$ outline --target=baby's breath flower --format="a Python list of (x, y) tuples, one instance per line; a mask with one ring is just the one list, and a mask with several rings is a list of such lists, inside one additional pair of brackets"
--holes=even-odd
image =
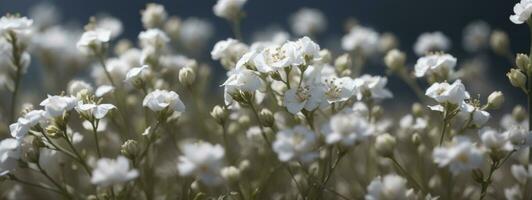
[(103, 52), (103, 49), (111, 39), (111, 33), (109, 30), (101, 29), (96, 29), (94, 30), (89, 30), (83, 33), (76, 45), (79, 50), (83, 53), (91, 55), (94, 54), (98, 54)]
[(79, 99), (81, 99), (81, 97), (92, 93), (93, 91), (93, 87), (88, 83), (84, 81), (80, 80), (73, 80), (68, 83), (68, 94), (75, 96)]
[(93, 184), (105, 187), (118, 184), (121, 184), (136, 178), (139, 176), (139, 172), (135, 169), (130, 169), (129, 163), (128, 159), (123, 156), (118, 156), (116, 159), (102, 158), (97, 161), (96, 166), (92, 173), (91, 182)]
[(414, 52), (419, 56), (421, 56), (427, 53), (438, 51), (446, 51), (450, 49), (451, 45), (451, 43), (447, 36), (445, 35), (441, 32), (437, 31), (438, 32), (430, 32), (421, 34), (414, 45)]
[(373, 134), (374, 130), (369, 123), (365, 117), (362, 117), (355, 113), (351, 113), (340, 113), (332, 116), (328, 124), (323, 127), (323, 132), (325, 135), (325, 141), (330, 144), (340, 143), (344, 145), (349, 146), (361, 141)]
[(320, 105), (323, 100), (324, 94), (323, 88), (318, 86), (301, 86), (303, 87), (294, 88), (290, 89), (285, 92), (283, 102), (289, 112), (293, 114), (296, 114), (304, 108), (305, 110), (310, 111), (314, 110)]
[(156, 90), (147, 94), (143, 101), (143, 107), (147, 107), (151, 110), (156, 112), (161, 111), (165, 109), (170, 109), (171, 111), (180, 112), (184, 112), (185, 110), (185, 106), (181, 100), (178, 94), (172, 91), (160, 90)]
[(33, 20), (29, 19), (26, 17), (22, 17), (10, 15), (6, 16), (4, 16), (0, 18), (0, 35), (7, 34), (5, 33), (12, 34), (10, 33), (19, 34), (24, 34), (32, 30), (30, 30), (33, 24)]
[(439, 103), (449, 103), (457, 105), (460, 105), (465, 99), (469, 99), (469, 94), (466, 90), (464, 85), (462, 84), (461, 80), (457, 80), (451, 84), (446, 83), (448, 82), (438, 83), (434, 83), (427, 89), (425, 94), (435, 100)]
[(503, 148), (509, 147), (508, 146), (508, 140), (506, 136), (502, 133), (500, 133), (496, 130), (487, 126), (479, 131), (480, 138), (483, 146), (493, 150), (504, 150)]
[(375, 142), (375, 148), (378, 154), (379, 154), (384, 157), (389, 157), (393, 156), (393, 154), (397, 141), (396, 143), (396, 139), (392, 136), (390, 134), (386, 133), (387, 134), (382, 134), (377, 136)]
[(366, 55), (370, 55), (376, 51), (378, 47), (379, 39), (379, 34), (372, 29), (360, 26), (356, 26), (351, 29), (349, 33), (342, 38), (342, 48), (347, 51), (353, 51), (357, 50), (361, 52)]
[(455, 66), (456, 66), (457, 60), (456, 58), (449, 54), (441, 54), (437, 53), (422, 57), (418, 59), (415, 65), (415, 73), (416, 77), (422, 77), (428, 75), (435, 75), (439, 77), (447, 78), (451, 75), (453, 75)]
[(354, 92), (358, 100), (362, 100), (364, 97), (373, 99), (375, 100), (379, 100), (393, 97), (393, 94), (387, 89), (385, 87), (387, 83), (387, 79), (386, 77), (366, 75), (366, 74), (354, 80)]
[(458, 136), (453, 139), (452, 143), (445, 147), (436, 147), (433, 152), (434, 163), (437, 163), (439, 167), (444, 167), (449, 166), (450, 171), (455, 175), (465, 171), (468, 171), (479, 168), (483, 163), (483, 155), (485, 153), (467, 138), (463, 136)]
[(46, 115), (50, 117), (57, 117), (62, 115), (66, 112), (71, 110), (78, 104), (78, 100), (74, 97), (66, 96), (56, 96), (58, 95), (52, 96), (48, 95), (48, 98), (44, 100), (39, 104), (44, 107), (45, 112), (46, 110)]
[(407, 194), (408, 189), (407, 186), (407, 180), (400, 176), (393, 174), (389, 174), (383, 177), (379, 176), (372, 180), (372, 181), (367, 187), (368, 192), (365, 196), (365, 200), (404, 200), (408, 199)]
[(0, 141), (0, 176), (6, 175), (7, 174), (14, 170), (18, 165), (18, 160), (20, 159), (21, 155), (20, 145), (20, 141), (12, 138), (7, 138)]
[(26, 135), (29, 131), (29, 130), (39, 123), (45, 118), (46, 112), (42, 110), (32, 110), (24, 115), (23, 117), (18, 118), (17, 122), (14, 123), (9, 126), (10, 132), (11, 132), (11, 136), (18, 139), (21, 139), (26, 136)]
[(532, 14), (532, 1), (530, 0), (522, 0), (514, 6), (513, 10), (515, 14), (510, 16), (510, 20), (514, 23), (517, 24), (521, 24), (523, 23), (529, 19), (531, 14)]
[(143, 66), (130, 69), (127, 73), (124, 81), (129, 84), (133, 85), (133, 86), (138, 88), (142, 88), (147, 75), (149, 72), (149, 66), (147, 65), (143, 65)]
[(77, 106), (75, 108), (78, 113), (80, 113), (80, 115), (85, 116), (89, 119), (95, 119), (99, 120), (104, 118), (112, 109), (116, 109), (116, 106), (115, 106), (111, 104), (99, 104), (85, 103), (79, 102)]
[(490, 33), (491, 31), (489, 24), (483, 21), (476, 21), (469, 24), (464, 28), (463, 35), (463, 45), (466, 50), (471, 52), (475, 52), (486, 48), (489, 44)]
[(194, 176), (199, 179), (203, 183), (209, 185), (218, 185), (221, 181), (220, 171), (222, 168), (223, 160), (225, 153), (224, 148), (220, 145), (213, 145), (209, 143), (205, 142), (198, 142), (196, 143), (185, 143), (180, 146), (181, 151), (183, 155), (179, 157), (179, 161), (177, 165), (178, 171), (181, 176)]
[(246, 0), (218, 0), (216, 4), (214, 5), (213, 10), (215, 15), (219, 17), (224, 18), (230, 21), (234, 21), (239, 19), (241, 15), (243, 5), (248, 1)]
[(303, 8), (294, 13), (290, 18), (290, 23), (292, 30), (295, 34), (300, 36), (309, 35), (314, 35), (323, 32), (327, 27), (327, 21), (326, 17), (320, 10), (311, 8)]
[(384, 61), (387, 67), (392, 71), (396, 71), (405, 66), (406, 58), (406, 54), (397, 49), (393, 49), (389, 51), (388, 52), (384, 58)]
[(308, 162), (318, 157), (318, 153), (314, 151), (317, 140), (316, 134), (308, 128), (302, 125), (298, 125), (291, 129), (286, 129), (281, 131), (276, 134), (276, 139), (273, 143), (273, 149), (277, 154), (280, 161), (286, 162), (292, 160), (298, 160), (304, 162)]
[(139, 34), (138, 38), (142, 47), (147, 48), (147, 47), (151, 47), (157, 50), (159, 50), (165, 47), (166, 43), (168, 43), (170, 40), (166, 34), (167, 33), (165, 33), (159, 29), (149, 29), (145, 31), (144, 31)]
[(163, 5), (158, 4), (154, 3), (150, 3), (146, 5), (146, 9), (141, 11), (142, 19), (141, 17), (142, 24), (143, 24), (145, 28), (154, 28), (159, 27), (163, 24), (167, 17), (167, 14), (165, 9)]

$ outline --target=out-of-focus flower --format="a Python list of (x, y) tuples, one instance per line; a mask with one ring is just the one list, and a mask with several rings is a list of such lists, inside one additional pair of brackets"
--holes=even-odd
[(176, 112), (184, 112), (185, 110), (185, 106), (181, 100), (180, 99), (178, 94), (173, 91), (160, 90), (156, 90), (151, 92), (147, 95), (146, 96), (143, 101), (143, 106), (148, 108), (153, 111), (158, 112), (156, 111), (161, 111), (167, 108)]
[(123, 156), (118, 156), (117, 159), (102, 158), (97, 161), (96, 168), (92, 171), (91, 183), (97, 185), (104, 187), (110, 186), (127, 182), (136, 178), (139, 176), (139, 172), (135, 169), (130, 169), (129, 160)]
[(228, 87), (234, 88), (241, 91), (253, 92), (257, 90), (263, 90), (264, 86), (264, 84), (262, 80), (254, 71), (246, 69), (236, 69), (231, 72), (231, 73), (227, 80), (223, 83), (223, 86)]
[(520, 165), (516, 164), (511, 166), (511, 173), (516, 180), (521, 184), (525, 184), (528, 178), (532, 178), (532, 165), (528, 165), (528, 166), (526, 169), (524, 165)]
[(149, 71), (149, 66), (147, 65), (143, 65), (143, 66), (130, 69), (127, 73), (124, 81), (134, 86), (140, 81), (144, 81), (145, 79), (145, 77)]
[(484, 152), (473, 143), (467, 138), (462, 136), (458, 136), (453, 139), (452, 143), (445, 147), (436, 147), (433, 152), (433, 156), (434, 162), (438, 164), (439, 167), (444, 167), (448, 166), (451, 172), (455, 175), (461, 172), (476, 169), (482, 165), (483, 161)]
[(415, 65), (415, 77), (422, 77), (428, 75), (428, 76), (435, 75), (439, 77), (447, 78), (451, 75), (453, 75), (455, 66), (456, 66), (457, 60), (456, 58), (449, 54), (440, 54), (436, 53), (422, 57), (418, 59)]
[(73, 109), (76, 105), (77, 105), (78, 101), (75, 97), (63, 96), (51, 96), (49, 95), (47, 99), (44, 100), (39, 104), (44, 107), (47, 115), (51, 117), (57, 117), (63, 115), (63, 113)]
[(522, 193), (519, 185), (517, 184), (509, 188), (504, 189), (504, 195), (507, 200), (519, 200), (523, 199), (522, 197)]
[(83, 53), (91, 55), (92, 54), (96, 53), (100, 53), (107, 43), (110, 41), (111, 37), (111, 33), (109, 30), (101, 29), (94, 29), (96, 30), (91, 30), (84, 32), (79, 40), (76, 45), (79, 50)]
[(290, 18), (290, 22), (292, 30), (295, 34), (301, 36), (309, 35), (311, 36), (323, 32), (327, 27), (327, 20), (324, 14), (320, 10), (311, 8), (303, 8), (294, 13)]
[(523, 23), (529, 19), (531, 14), (532, 14), (532, 1), (530, 0), (522, 0), (514, 6), (513, 10), (515, 14), (510, 16), (510, 20), (514, 23), (517, 24), (521, 24)]
[(29, 17), (34, 20), (34, 25), (37, 27), (42, 28), (51, 26), (55, 24), (59, 21), (60, 17), (60, 12), (56, 6), (48, 2), (43, 2), (45, 3), (39, 3), (36, 5), (31, 7), (29, 11)]
[(21, 155), (20, 145), (20, 141), (17, 140), (12, 138), (7, 138), (0, 141), (0, 176), (6, 175), (7, 174), (14, 170), (18, 165), (18, 161)]
[(518, 149), (518, 147), (525, 145), (531, 141), (528, 141), (529, 135), (530, 134), (529, 131), (524, 128), (520, 126), (513, 126), (508, 130), (504, 132), (504, 133), (506, 137), (511, 143), (513, 146), (514, 144), (514, 149)]
[(84, 81), (80, 80), (73, 80), (68, 83), (68, 94), (75, 96), (78, 98), (79, 98), (84, 95), (91, 94), (93, 91), (93, 87), (88, 83)]
[(187, 48), (191, 50), (198, 48), (200, 49), (204, 47), (213, 35), (214, 30), (212, 25), (207, 21), (201, 19), (195, 18), (189, 18), (184, 20), (181, 26), (180, 33), (180, 40), (185, 46)]
[(332, 116), (329, 123), (325, 125), (323, 132), (325, 133), (325, 139), (328, 144), (340, 143), (347, 146), (351, 146), (356, 142), (360, 142), (369, 136), (373, 134), (373, 129), (367, 119), (362, 117), (355, 113), (339, 113), (333, 116)]
[(30, 129), (36, 125), (44, 119), (46, 113), (42, 110), (32, 110), (24, 115), (23, 117), (18, 118), (17, 122), (14, 123), (9, 126), (10, 132), (11, 132), (11, 136), (17, 139), (21, 139), (26, 136), (26, 135)]
[(238, 20), (241, 14), (241, 12), (243, 5), (248, 1), (246, 0), (218, 0), (216, 4), (214, 5), (213, 10), (214, 14), (219, 17), (224, 18), (230, 21)]
[(165, 9), (163, 5), (158, 4), (154, 3), (150, 3), (146, 5), (146, 9), (141, 11), (141, 21), (145, 28), (155, 28), (159, 27), (163, 24), (167, 17), (167, 14)]
[(113, 91), (114, 89), (114, 87), (109, 85), (103, 85), (99, 87), (98, 87), (95, 92), (95, 96), (98, 97), (102, 97), (107, 94)]
[(446, 36), (441, 32), (433, 32), (429, 33), (424, 33), (419, 36), (415, 44), (414, 45), (414, 52), (419, 56), (421, 56), (425, 54), (430, 52), (441, 51), (446, 51), (450, 49), (451, 45), (451, 43), (447, 36)]
[(7, 33), (21, 34), (24, 35), (28, 33), (31, 29), (33, 22), (33, 20), (26, 18), (28, 17), (8, 16), (4, 16), (0, 18), (0, 35)]
[(376, 51), (378, 47), (379, 41), (379, 34), (372, 29), (360, 26), (356, 26), (351, 29), (349, 33), (342, 38), (341, 44), (343, 49), (347, 51), (355, 51), (357, 50), (361, 52), (366, 55), (370, 55)]
[(159, 29), (149, 29), (145, 31), (144, 31), (139, 34), (138, 38), (142, 46), (142, 47), (147, 48), (145, 47), (150, 47), (154, 48), (158, 50), (164, 48), (165, 46), (170, 40), (166, 34), (162, 31)]
[(504, 150), (504, 148), (508, 147), (508, 141), (505, 135), (492, 128), (488, 127), (485, 127), (479, 131), (480, 138), (483, 145), (488, 148), (490, 149), (497, 150)]
[(273, 150), (277, 153), (279, 160), (284, 162), (292, 160), (298, 160), (304, 162), (308, 162), (318, 157), (318, 153), (314, 151), (317, 140), (316, 134), (308, 128), (302, 125), (298, 125), (291, 129), (286, 129), (281, 131), (276, 134), (276, 139), (273, 143)]
[(393, 94), (387, 89), (385, 87), (387, 83), (387, 79), (386, 77), (366, 75), (366, 74), (354, 80), (354, 91), (356, 96), (358, 100), (362, 100), (365, 97), (377, 100), (393, 97)]
[(464, 48), (468, 51), (473, 52), (484, 49), (489, 46), (489, 42), (491, 31), (490, 25), (483, 21), (476, 21), (469, 24), (464, 28), (463, 35), (463, 42)]
[(123, 31), (123, 27), (122, 22), (118, 19), (114, 17), (110, 16), (105, 16), (97, 18), (96, 23), (96, 27), (100, 29), (107, 30), (108, 30), (111, 32), (110, 36), (111, 38), (115, 38), (119, 36)]
[(217, 42), (213, 48), (211, 52), (211, 58), (214, 60), (220, 60), (222, 64), (226, 68), (230, 69), (234, 68), (236, 64), (243, 55), (248, 51), (248, 47), (247, 45), (236, 40), (231, 38), (228, 38), (228, 39)]
[(458, 117), (462, 119), (465, 119), (466, 121), (470, 119), (470, 123), (476, 127), (481, 127), (485, 124), (486, 124), (490, 117), (490, 114), (486, 111), (485, 111), (480, 108), (473, 105), (469, 103), (462, 103), (460, 107), (460, 112), (458, 113)]
[(185, 143), (180, 146), (181, 151), (183, 155), (179, 157), (179, 161), (177, 165), (178, 171), (181, 176), (195, 176), (205, 184), (210, 185), (214, 185), (219, 184), (221, 180), (220, 171), (222, 167), (224, 158), (225, 152), (223, 147), (219, 145), (213, 145), (209, 143), (203, 142), (198, 142), (196, 143)]
[(365, 200), (393, 200), (391, 199), (400, 200), (404, 200), (409, 199), (408, 194), (407, 181), (402, 177), (398, 175), (393, 174), (389, 174), (383, 177), (379, 176), (372, 180), (372, 181), (367, 187), (368, 192), (365, 196)]

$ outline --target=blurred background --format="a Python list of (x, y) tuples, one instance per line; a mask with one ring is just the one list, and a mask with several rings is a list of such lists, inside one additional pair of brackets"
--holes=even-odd
[[(342, 53), (339, 47), (341, 37), (346, 33), (344, 23), (350, 18), (354, 18), (361, 24), (372, 28), (380, 32), (392, 32), (400, 41), (400, 49), (408, 53), (408, 62), (412, 67), (417, 58), (413, 52), (412, 47), (419, 35), (424, 32), (441, 31), (451, 39), (452, 45), (450, 53), (458, 58), (459, 66), (479, 57), (482, 61), (478, 67), (482, 67), (485, 75), (472, 80), (466, 80), (469, 91), (474, 95), (478, 94), (484, 99), (492, 90), (503, 90), (507, 98), (507, 109), (518, 103), (524, 104), (526, 99), (522, 93), (510, 85), (505, 76), (512, 64), (509, 59), (496, 55), (489, 49), (474, 55), (465, 51), (462, 45), (463, 29), (471, 22), (481, 20), (487, 22), (492, 30), (497, 29), (506, 31), (511, 39), (511, 48), (514, 53), (529, 53), (529, 33), (527, 25), (514, 25), (509, 19), (516, 1), (512, 0), (401, 0), (275, 0), (248, 0), (244, 7), (246, 15), (242, 25), (242, 30), (245, 42), (251, 42), (255, 32), (272, 27), (277, 27), (290, 32), (290, 16), (301, 8), (315, 8), (321, 10), (327, 19), (327, 30), (316, 36), (322, 48), (330, 48), (336, 56)], [(120, 38), (127, 38), (135, 41), (139, 32), (143, 30), (140, 18), (140, 10), (145, 8), (146, 3), (153, 2), (164, 5), (169, 15), (174, 15), (184, 19), (191, 17), (196, 17), (210, 21), (214, 28), (214, 34), (205, 49), (194, 57), (211, 64), (216, 75), (213, 86), (218, 92), (222, 90), (216, 87), (225, 79), (223, 68), (211, 59), (209, 53), (216, 41), (232, 37), (231, 28), (226, 20), (216, 17), (211, 9), (217, 0), (156, 0), (152, 1), (130, 0), (43, 0), (0, 0), (0, 14), (11, 13), (20, 13), (24, 15), (31, 15), (37, 5), (49, 4), (55, 6), (55, 10), (48, 6), (50, 13), (57, 14), (59, 23), (82, 27), (92, 15), (107, 14), (122, 20), (124, 30)], [(413, 96), (404, 83), (392, 76), (388, 85), (399, 100), (411, 100)], [(364, 72), (381, 75), (385, 75), (385, 68), (381, 61), (369, 62)], [(38, 67), (31, 67), (28, 80), (38, 72)], [(36, 61), (31, 66), (38, 65)], [(33, 87), (27, 84), (23, 87)]]

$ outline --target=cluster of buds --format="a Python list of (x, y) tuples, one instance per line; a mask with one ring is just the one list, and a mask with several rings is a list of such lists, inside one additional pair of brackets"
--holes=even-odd
[(529, 77), (532, 72), (532, 66), (530, 66), (530, 60), (528, 56), (524, 54), (518, 54), (516, 57), (515, 62), (517, 66), (517, 67), (511, 69), (506, 75), (508, 78), (511, 84), (515, 87), (521, 88), (526, 93), (528, 87), (527, 86), (527, 77)]

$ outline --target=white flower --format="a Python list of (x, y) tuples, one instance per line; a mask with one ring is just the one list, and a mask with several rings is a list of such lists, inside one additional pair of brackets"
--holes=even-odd
[(303, 36), (306, 35), (313, 35), (324, 31), (327, 27), (327, 20), (324, 14), (320, 10), (311, 8), (303, 8), (294, 13), (290, 18), (290, 24), (293, 32), (297, 35)]
[(354, 91), (357, 98), (359, 100), (363, 99), (367, 94), (371, 98), (375, 100), (389, 98), (393, 97), (392, 93), (387, 89), (385, 87), (387, 83), (387, 79), (386, 77), (366, 75), (366, 74), (354, 80)]
[(92, 86), (88, 83), (84, 81), (80, 80), (73, 80), (68, 83), (68, 94), (72, 95), (73, 96), (79, 97), (79, 95), (84, 94), (89, 94), (93, 92), (93, 90)]
[(179, 97), (179, 95), (173, 91), (160, 90), (156, 90), (151, 92), (147, 95), (146, 96), (143, 101), (143, 107), (147, 107), (153, 111), (158, 112), (156, 111), (161, 111), (167, 108), (176, 112), (180, 113), (185, 111), (185, 106)]
[(263, 68), (259, 71), (268, 72), (275, 71), (275, 70), (287, 67), (295, 66), (303, 64), (303, 58), (299, 57), (297, 53), (297, 49), (298, 45), (294, 42), (290, 41), (283, 44), (282, 46), (272, 45), (265, 48), (256, 56), (255, 56), (253, 60), (257, 68)]
[(299, 125), (291, 129), (286, 129), (281, 131), (276, 134), (276, 139), (272, 145), (273, 149), (277, 154), (279, 159), (284, 162), (292, 160), (299, 160), (304, 162), (308, 162), (312, 160), (318, 156), (317, 152), (314, 152), (317, 139), (317, 135), (307, 127)]
[(17, 139), (21, 139), (26, 136), (30, 129), (36, 125), (44, 119), (45, 115), (45, 111), (41, 110), (32, 110), (24, 115), (23, 117), (18, 118), (17, 122), (14, 123), (9, 126), (10, 130), (11, 136)]
[(341, 44), (343, 49), (347, 51), (354, 51), (358, 50), (362, 52), (362, 53), (366, 55), (370, 55), (376, 51), (378, 46), (379, 40), (379, 34), (375, 31), (369, 28), (364, 27), (360, 26), (356, 26), (351, 29), (349, 33), (342, 38)]
[(434, 99), (439, 103), (449, 103), (457, 105), (460, 105), (465, 99), (469, 99), (469, 95), (461, 81), (462, 80), (457, 80), (451, 84), (446, 82), (440, 83), (435, 83), (430, 86), (426, 91), (425, 95), (426, 95)]
[(328, 144), (332, 144), (339, 143), (349, 146), (364, 139), (373, 134), (373, 129), (367, 119), (362, 117), (355, 113), (351, 113), (339, 113), (331, 117), (330, 122), (326, 124), (323, 131), (325, 134), (325, 139)]
[(449, 166), (450, 171), (455, 175), (461, 172), (465, 171), (469, 171), (481, 167), (483, 160), (483, 151), (474, 144), (467, 138), (463, 136), (458, 136), (453, 138), (453, 142), (448, 146), (444, 147), (436, 147), (433, 152), (433, 156), (434, 162), (438, 164), (439, 167), (444, 167)]
[(211, 58), (214, 60), (218, 60), (226, 58), (233, 58), (237, 60), (248, 51), (248, 46), (242, 43), (237, 40), (230, 38), (228, 38), (228, 39), (217, 42), (213, 48), (211, 52)]
[(18, 161), (21, 155), (20, 146), (20, 141), (17, 140), (12, 138), (7, 138), (1, 141), (0, 142), (0, 176), (6, 175), (7, 174), (13, 170), (18, 166)]
[(167, 33), (165, 33), (159, 29), (148, 29), (148, 30), (140, 32), (138, 38), (140, 42), (141, 46), (145, 48), (150, 47), (157, 49), (160, 49), (164, 47), (170, 40), (166, 34)]
[[(313, 61), (311, 60), (319, 60), (320, 58), (320, 46), (310, 39), (310, 38), (306, 36), (299, 39), (295, 42), (296, 48), (296, 52), (297, 56), (301, 58), (306, 62), (307, 62), (307, 60)], [(306, 63), (307, 65), (312, 63)]]
[(463, 42), (464, 48), (468, 51), (473, 52), (484, 49), (485, 48), (489, 45), (489, 42), (491, 31), (489, 24), (483, 21), (476, 21), (469, 24), (464, 28), (463, 37)]
[(514, 148), (525, 145), (526, 144), (529, 142), (528, 139), (530, 134), (529, 131), (524, 128), (520, 126), (513, 126), (508, 130), (503, 133), (505, 134), (507, 139), (511, 142), (511, 144), (515, 146)]
[(248, 0), (218, 0), (216, 4), (214, 5), (213, 10), (214, 14), (219, 17), (224, 18), (231, 21), (238, 20), (241, 14), (241, 10), (243, 6), (247, 1)]
[(85, 114), (93, 117), (99, 120), (104, 118), (108, 113), (110, 111), (113, 109), (117, 109), (115, 108), (117, 107), (111, 104), (89, 104), (91, 103), (85, 104), (81, 102), (75, 107), (75, 108), (77, 112), (81, 114)]
[(195, 176), (205, 184), (211, 185), (215, 185), (220, 183), (220, 170), (221, 170), (225, 153), (224, 148), (220, 145), (213, 145), (209, 143), (203, 142), (199, 142), (197, 143), (185, 143), (180, 146), (181, 151), (183, 155), (179, 157), (179, 161), (177, 165), (178, 171), (181, 176)]
[(30, 31), (31, 27), (33, 23), (33, 20), (29, 19), (26, 17), (6, 16), (4, 16), (0, 18), (0, 34), (3, 34), (9, 32), (18, 33), (16, 34), (21, 33), (23, 34), (29, 31)]
[[(106, 130), (107, 130), (107, 126), (108, 122), (106, 119), (101, 119), (98, 124), (98, 126), (96, 131), (98, 132), (102, 132)], [(93, 128), (91, 122), (84, 120), (82, 123), (82, 127), (86, 130), (91, 131), (93, 131)]]
[(421, 56), (427, 53), (437, 51), (447, 51), (450, 47), (451, 46), (450, 41), (442, 32), (433, 32), (431, 33), (424, 33), (419, 36), (415, 44), (414, 45), (414, 52), (419, 56)]
[(456, 58), (449, 54), (431, 54), (418, 59), (415, 65), (415, 77), (422, 77), (426, 75), (430, 75), (434, 74), (439, 75), (443, 77), (446, 77), (453, 74), (455, 66), (456, 66), (457, 60)]
[(72, 109), (77, 105), (78, 101), (75, 97), (61, 96), (52, 96), (48, 95), (48, 98), (44, 100), (39, 105), (44, 106), (46, 113), (49, 117), (57, 117), (63, 115), (63, 113), (68, 111)]
[(182, 42), (187, 49), (191, 50), (195, 50), (198, 48), (202, 48), (209, 40), (213, 35), (214, 29), (212, 25), (208, 21), (196, 18), (189, 18), (183, 21), (182, 26), (180, 30), (180, 42)]
[(143, 66), (130, 69), (127, 73), (126, 75), (125, 82), (132, 84), (134, 84), (135, 81), (144, 79), (141, 77), (150, 70), (148, 65), (143, 65)]
[(517, 164), (511, 166), (511, 173), (516, 180), (521, 184), (525, 184), (528, 178), (532, 178), (532, 165), (528, 165), (528, 169), (526, 169), (524, 165), (517, 165)]
[(145, 10), (142, 10), (141, 15), (141, 19), (142, 23), (145, 28), (154, 28), (159, 26), (163, 24), (167, 17), (167, 14), (163, 5), (152, 3), (148, 3)]
[(98, 87), (95, 92), (95, 96), (98, 97), (102, 97), (110, 92), (114, 90), (114, 87), (110, 85), (103, 85), (99, 87)]
[(488, 127), (484, 128), (479, 131), (481, 141), (484, 146), (491, 149), (498, 150), (507, 147), (508, 141), (506, 137), (503, 133), (500, 133), (496, 130), (492, 128)]
[(419, 131), (424, 129), (428, 126), (428, 122), (427, 119), (420, 117), (414, 117), (413, 115), (409, 114), (407, 115), (406, 115), (400, 120), (399, 124), (402, 129), (406, 129), (415, 131)]
[(240, 91), (253, 92), (257, 90), (262, 90), (264, 86), (264, 84), (262, 80), (254, 71), (246, 69), (236, 69), (229, 72), (230, 74), (228, 78), (222, 85), (226, 87), (231, 87)]
[(471, 125), (473, 125), (478, 128), (478, 127), (482, 127), (485, 123), (486, 124), (490, 117), (490, 114), (486, 111), (483, 110), (468, 103), (462, 103), (460, 107), (460, 112), (458, 113), (458, 117), (465, 120), (465, 121), (470, 120)]
[(504, 191), (504, 195), (507, 200), (522, 200), (522, 193), (519, 185), (517, 184), (509, 188), (505, 188)]
[(402, 177), (398, 175), (393, 174), (389, 174), (381, 178), (380, 176), (373, 179), (371, 183), (367, 187), (368, 192), (365, 196), (365, 200), (405, 200), (409, 199), (408, 194), (407, 181)]
[(123, 26), (121, 21), (119, 19), (109, 16), (103, 16), (105, 17), (98, 18), (96, 22), (96, 27), (100, 29), (109, 30), (111, 33), (111, 38), (115, 38), (121, 34), (123, 30)]
[(107, 30), (101, 29), (94, 29), (96, 30), (91, 30), (84, 32), (79, 40), (76, 45), (76, 46), (82, 53), (89, 54), (93, 54), (95, 50), (100, 52), (102, 48), (110, 41), (111, 37), (111, 32)]
[(306, 111), (311, 111), (317, 108), (323, 100), (324, 94), (323, 88), (318, 86), (301, 86), (303, 87), (294, 88), (287, 90), (285, 93), (283, 102), (289, 112), (293, 114), (296, 114), (304, 108)]
[(134, 179), (139, 176), (139, 172), (135, 169), (130, 169), (129, 160), (123, 156), (118, 156), (116, 160), (111, 159), (107, 158), (102, 158), (98, 160), (95, 168), (92, 173), (91, 183), (97, 185), (104, 187), (124, 183)]
[(353, 94), (354, 89), (355, 85), (353, 80), (349, 77), (344, 77), (340, 78), (332, 77), (332, 78), (324, 80), (324, 94), (326, 99), (328, 103), (340, 102), (348, 100)]
[(532, 14), (532, 1), (530, 0), (522, 0), (514, 6), (513, 10), (515, 14), (510, 16), (510, 20), (514, 23), (517, 24), (521, 24), (523, 23), (529, 19), (531, 14)]

